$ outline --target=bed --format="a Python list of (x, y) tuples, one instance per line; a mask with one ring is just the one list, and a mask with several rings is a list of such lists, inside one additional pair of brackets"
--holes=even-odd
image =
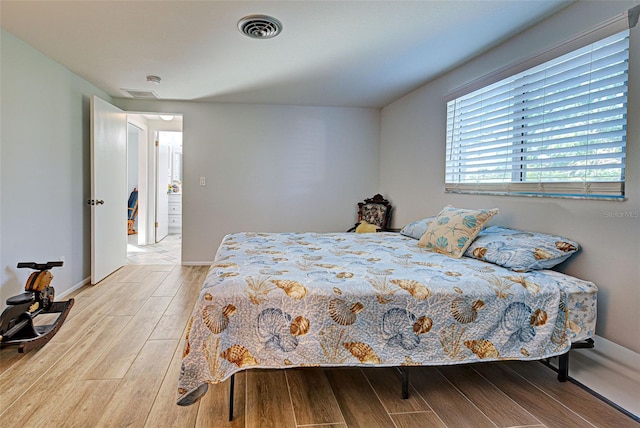
[[(572, 343), (590, 338), (595, 329), (597, 288), (593, 283), (543, 268), (516, 271), (485, 260), (495, 249), (489, 232), (489, 245), (479, 246), (481, 233), (461, 258), (450, 257), (418, 244), (417, 238), (404, 233), (234, 233), (224, 237), (206, 278), (189, 322), (178, 387), (178, 405), (190, 405), (206, 393), (207, 385), (224, 381), (237, 372), (252, 368), (279, 368), (313, 366), (384, 366), (447, 365), (511, 359), (538, 360), (568, 353)], [(514, 231), (513, 239), (520, 239), (523, 232)], [(577, 250), (577, 244), (570, 242), (568, 250)], [(514, 251), (502, 245), (500, 250)]]

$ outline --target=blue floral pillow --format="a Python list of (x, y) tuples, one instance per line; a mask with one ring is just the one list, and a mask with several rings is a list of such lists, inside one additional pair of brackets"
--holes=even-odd
[(415, 221), (406, 225), (400, 230), (400, 234), (416, 239), (420, 239), (427, 229), (429, 225), (436, 217), (430, 217)]
[(491, 226), (482, 231), (466, 250), (465, 256), (474, 258), (496, 264), (518, 272), (525, 272), (530, 270), (549, 269), (565, 260), (580, 249), (579, 244), (564, 237), (534, 232), (529, 232), (497, 226)]

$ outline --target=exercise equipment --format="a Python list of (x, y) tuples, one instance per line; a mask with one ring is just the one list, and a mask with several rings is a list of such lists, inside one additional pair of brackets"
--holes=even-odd
[[(51, 261), (46, 263), (24, 262), (18, 263), (17, 268), (27, 268), (35, 270), (26, 281), (24, 293), (8, 298), (6, 302), (7, 306), (0, 316), (0, 348), (11, 346), (18, 346), (18, 352), (23, 353), (47, 343), (59, 330), (74, 303), (74, 298), (63, 302), (54, 302), (55, 289), (50, 285), (53, 278), (50, 269), (63, 266), (63, 261)], [(40, 325), (34, 322), (36, 317), (46, 314), (59, 314), (52, 324)]]

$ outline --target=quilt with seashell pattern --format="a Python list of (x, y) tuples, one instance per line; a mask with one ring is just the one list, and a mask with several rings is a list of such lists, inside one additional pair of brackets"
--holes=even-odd
[(223, 239), (203, 286), (189, 322), (178, 387), (178, 404), (190, 405), (206, 392), (207, 384), (222, 382), (236, 372), (250, 368), (279, 368), (307, 366), (366, 366), (445, 365), (507, 359), (536, 360), (568, 352), (572, 340), (581, 340), (593, 336), (596, 317), (596, 285), (549, 269), (519, 273), (482, 261), (465, 257), (456, 259), (428, 251), (418, 246), (416, 240), (396, 233), (353, 234), (349, 233), (237, 233), (228, 235)]

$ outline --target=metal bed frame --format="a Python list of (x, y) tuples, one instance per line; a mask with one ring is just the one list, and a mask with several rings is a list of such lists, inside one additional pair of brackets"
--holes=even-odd
[[(579, 349), (592, 348), (594, 347), (594, 343), (593, 339), (589, 338), (572, 344), (570, 350), (558, 357), (558, 369), (554, 368), (549, 362), (549, 359), (540, 360), (542, 363), (551, 368), (558, 373), (558, 381), (565, 382), (571, 379), (569, 376), (569, 353), (571, 349)], [(409, 396), (409, 374), (405, 367), (398, 367), (399, 370), (402, 376), (402, 390), (401, 395), (403, 399), (407, 399)], [(229, 421), (233, 420), (235, 375), (235, 373), (230, 376), (229, 399)], [(612, 403), (605, 399), (604, 401), (611, 405)], [(599, 395), (598, 398), (603, 399)]]

